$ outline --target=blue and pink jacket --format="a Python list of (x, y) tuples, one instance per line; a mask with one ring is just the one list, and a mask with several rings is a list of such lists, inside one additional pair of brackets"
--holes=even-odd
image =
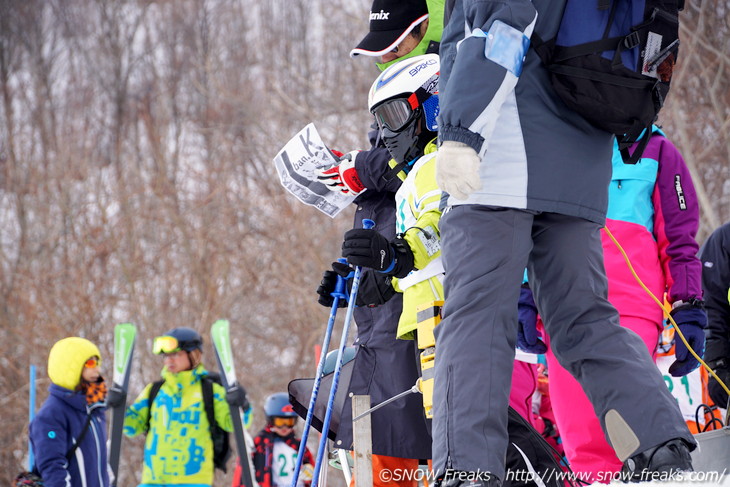
[[(699, 224), (699, 205), (689, 171), (680, 153), (658, 127), (654, 126), (652, 136), (639, 162), (634, 165), (624, 164), (618, 151), (614, 149), (612, 178), (609, 189), (609, 202), (606, 225), (625, 251), (638, 275), (649, 289), (661, 300), (666, 291), (669, 304), (692, 297), (701, 297), (701, 263), (697, 257), (698, 245), (695, 239)], [(617, 247), (606, 233), (602, 232), (605, 265), (609, 283), (609, 299), (622, 315), (642, 317), (654, 321), (660, 327), (663, 318), (661, 309), (635, 280)]]

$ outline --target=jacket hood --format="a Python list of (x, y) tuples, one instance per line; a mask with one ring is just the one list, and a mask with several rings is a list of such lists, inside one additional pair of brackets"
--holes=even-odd
[(54, 384), (69, 390), (74, 390), (80, 382), (84, 364), (88, 359), (94, 356), (101, 358), (101, 354), (97, 346), (88, 340), (80, 337), (69, 337), (56, 342), (50, 350), (48, 361), (48, 373), (49, 377)]

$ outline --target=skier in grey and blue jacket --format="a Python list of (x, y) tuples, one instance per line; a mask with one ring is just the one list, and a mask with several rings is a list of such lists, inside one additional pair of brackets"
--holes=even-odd
[(619, 325), (618, 313), (608, 301), (600, 234), (606, 216), (613, 136), (589, 124), (560, 101), (550, 85), (547, 71), (528, 42), (533, 32), (543, 39), (552, 39), (558, 29), (565, 0), (455, 0), (447, 2), (447, 20), (441, 47), (439, 139), (441, 143), (437, 159), (437, 181), (450, 196), (441, 221), (445, 298), (444, 319), (436, 329), (436, 349), (433, 436), (434, 467), (443, 477), (440, 484), (451, 487), (471, 480), (484, 485), (500, 485), (505, 478), (505, 453), (507, 446), (507, 408), (518, 323), (515, 311), (525, 268), (557, 360), (579, 381), (593, 405), (608, 440), (623, 463), (627, 475), (640, 479), (641, 472), (691, 470), (690, 450), (696, 445), (642, 340)]

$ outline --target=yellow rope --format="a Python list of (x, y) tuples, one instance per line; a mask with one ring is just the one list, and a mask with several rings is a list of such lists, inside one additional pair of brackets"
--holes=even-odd
[[(679, 336), (689, 351), (698, 361), (718, 382), (728, 395), (730, 395), (730, 390), (728, 387), (702, 359), (691, 347), (679, 328), (672, 316), (668, 313), (668, 317), (671, 324), (675, 331), (675, 336)], [(608, 227), (604, 227), (605, 232), (617, 247), (623, 256), (627, 264), (629, 269), (637, 282), (660, 307), (664, 311), (665, 309), (662, 303), (641, 280), (632, 265), (625, 251), (609, 230)]]

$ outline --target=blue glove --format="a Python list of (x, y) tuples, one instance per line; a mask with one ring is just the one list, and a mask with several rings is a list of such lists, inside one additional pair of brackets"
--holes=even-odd
[(545, 344), (541, 339), (541, 335), (537, 329), (537, 309), (535, 305), (532, 293), (528, 286), (522, 285), (520, 292), (520, 296), (518, 304), (518, 317), (519, 325), (517, 345), (520, 350), (530, 353), (539, 354), (544, 354), (548, 350)]
[[(701, 357), (703, 356), (705, 347), (705, 338), (704, 329), (707, 325), (707, 315), (702, 302), (698, 300), (692, 300), (690, 303), (684, 304), (672, 310), (670, 314), (678, 326), (687, 341), (694, 351)], [(698, 367), (699, 363), (695, 357), (690, 353), (685, 344), (678, 335), (675, 335), (675, 362), (673, 362), (669, 369), (670, 374), (674, 377), (681, 377), (687, 375)]]

